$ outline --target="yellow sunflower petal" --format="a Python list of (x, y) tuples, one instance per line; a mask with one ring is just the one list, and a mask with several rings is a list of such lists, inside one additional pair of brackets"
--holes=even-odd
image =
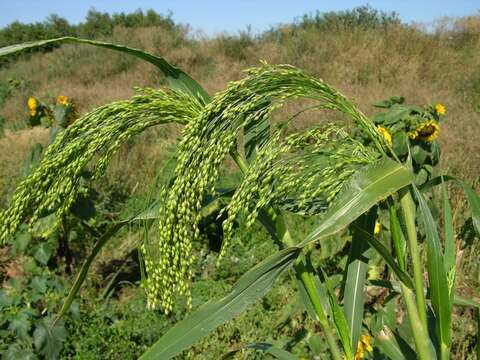
[(367, 350), (368, 352), (372, 352), (373, 350), (372, 345), (371, 347), (371, 342), (372, 338), (369, 334), (366, 334), (362, 335), (360, 340), (363, 345), (363, 349)]
[(388, 144), (390, 146), (392, 146), (392, 137), (388, 130), (384, 127), (382, 126), (378, 126), (377, 130), (382, 136)]
[(38, 104), (37, 100), (33, 97), (29, 97), (27, 101), (27, 106), (30, 111), (35, 110), (37, 109)]
[(446, 109), (444, 105), (440, 103), (439, 103), (435, 105), (435, 109), (436, 113), (440, 116), (444, 116), (446, 113)]
[(63, 95), (61, 95), (57, 97), (57, 102), (58, 104), (67, 105), (68, 101), (68, 97)]
[(355, 352), (354, 360), (360, 360), (364, 358), (365, 354), (363, 350), (363, 349), (361, 350), (357, 350), (356, 354)]

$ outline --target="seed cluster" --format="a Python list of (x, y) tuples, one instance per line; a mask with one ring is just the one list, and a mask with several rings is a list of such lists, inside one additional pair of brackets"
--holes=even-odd
[(289, 211), (304, 215), (312, 215), (325, 210), (342, 186), (359, 167), (374, 162), (378, 154), (350, 137), (345, 130), (339, 128), (332, 124), (322, 127), (316, 127), (284, 137), (281, 136), (281, 131), (277, 131), (269, 143), (258, 151), (255, 160), (249, 168), (242, 182), (224, 211), (228, 211), (228, 218), (223, 222), (224, 236), (221, 257), (233, 236), (232, 230), (235, 220), (239, 214), (248, 210), (246, 224), (247, 228), (254, 223), (260, 210), (273, 205), (281, 206)]
[(81, 117), (65, 130), (59, 133), (47, 150), (39, 166), (35, 169), (19, 184), (12, 198), (10, 207), (3, 212), (0, 221), (0, 243), (4, 243), (8, 237), (16, 231), (21, 223), (29, 217), (29, 224), (32, 225), (41, 217), (54, 211), (59, 222), (77, 198), (82, 173), (90, 162), (98, 154), (98, 160), (93, 169), (94, 178), (98, 178), (103, 174), (108, 163), (114, 153), (125, 141), (149, 127), (162, 123), (175, 122), (185, 124), (200, 113), (202, 106), (187, 95), (171, 91), (144, 89), (130, 100), (115, 102), (101, 107)]
[[(162, 307), (166, 312), (172, 311), (174, 294), (184, 295), (187, 299), (187, 304), (191, 305), (191, 297), (189, 285), (192, 275), (192, 244), (199, 236), (198, 224), (200, 220), (200, 211), (204, 195), (208, 190), (214, 191), (215, 182), (218, 177), (220, 166), (229, 152), (236, 144), (237, 135), (241, 129), (255, 122), (265, 120), (287, 100), (303, 97), (319, 101), (322, 107), (346, 113), (383, 149), (378, 133), (373, 123), (351, 105), (345, 97), (322, 81), (298, 69), (288, 65), (271, 66), (264, 63), (264, 66), (248, 70), (246, 78), (229, 84), (226, 90), (218, 93), (197, 119), (186, 126), (179, 147), (179, 151), (174, 181), (165, 195), (165, 205), (160, 208), (159, 225), (159, 238), (148, 241), (144, 246), (146, 270), (148, 274), (146, 285), (149, 307), (154, 308)], [(326, 191), (331, 196), (341, 184), (333, 183), (320, 191)], [(288, 192), (295, 177), (292, 172), (291, 178), (284, 179), (284, 192)], [(273, 160), (274, 154), (270, 153), (261, 158), (267, 163)], [(330, 172), (321, 174), (334, 179), (336, 170), (332, 167)], [(244, 202), (241, 195), (237, 195), (240, 205)], [(256, 194), (258, 184), (251, 184)], [(265, 199), (259, 199), (261, 205), (265, 203)], [(239, 193), (246, 189), (240, 186)], [(230, 225), (227, 222), (226, 231)], [(345, 179), (339, 178), (340, 183)]]

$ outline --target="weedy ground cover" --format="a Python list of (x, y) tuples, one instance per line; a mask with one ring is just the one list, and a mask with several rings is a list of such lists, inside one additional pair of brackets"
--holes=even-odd
[[(304, 336), (295, 333), (290, 342), (261, 339), (234, 345), (225, 358), (252, 351), (287, 360), (299, 355), (341, 358), (448, 359), (454, 349), (473, 357), (475, 346), (459, 347), (452, 331), (454, 319), (461, 319), (466, 308), (478, 312), (476, 298), (460, 296), (456, 289), (459, 254), (449, 193), (450, 185), (458, 186), (468, 204), (468, 218), (459, 231), (475, 240), (480, 228), (480, 200), (470, 185), (450, 175), (434, 173), (441, 154), (437, 139), (447, 108), (438, 102), (421, 107), (408, 105), (403, 97), (394, 97), (374, 105), (383, 110), (370, 119), (358, 107), (325, 81), (294, 66), (262, 63), (212, 96), (191, 77), (159, 56), (114, 44), (66, 37), (2, 48), (0, 54), (6, 56), (37, 47), (64, 42), (77, 42), (129, 54), (153, 64), (165, 77), (169, 88), (138, 90), (134, 97), (104, 105), (81, 116), (69, 118), (72, 108), (67, 98), (59, 98), (53, 109), (33, 98), (28, 102), (31, 121), (54, 127), (51, 143), (41, 157), (32, 153), (33, 162), (1, 215), (0, 240), (30, 252), (33, 259), (47, 265), (56, 246), (64, 253), (65, 267), (71, 268), (70, 244), (84, 246), (75, 281), (56, 316), (38, 320), (39, 314), (15, 313), (20, 302), (9, 303), (15, 283), (2, 292), (7, 311), (14, 309), (3, 326), (23, 334), (26, 343), (33, 337), (35, 350), (50, 358), (60, 355), (59, 345), (65, 338), (64, 316), (69, 313), (97, 255), (129, 226), (136, 239), (131, 247), (138, 259), (147, 307), (175, 323), (157, 339), (150, 338), (142, 358), (171, 358), (182, 353), (265, 297), (279, 277), (283, 287), (299, 296), (285, 322), (300, 321)], [(96, 223), (93, 182), (103, 176), (116, 151), (146, 129), (172, 122), (184, 126), (172, 154), (146, 203), (120, 217)], [(204, 265), (221, 267), (235, 247), (250, 241), (251, 231), (264, 231), (267, 252), (261, 261), (243, 270), (233, 286), (206, 296), (211, 299), (202, 305), (195, 302), (193, 282)], [(207, 240), (209, 248), (219, 251), (218, 257), (209, 259), (194, 249)], [(304, 116), (329, 119), (297, 127)], [(34, 350), (16, 343), (7, 349), (11, 353)], [(42, 293), (46, 279), (39, 279), (30, 288)], [(300, 104), (293, 112), (279, 111), (293, 102)], [(19, 297), (38, 299), (38, 294), (27, 292)], [(112, 287), (108, 285), (99, 297), (108, 297)], [(83, 236), (77, 244), (72, 235), (75, 231)], [(31, 328), (29, 315), (35, 319), (35, 329)], [(237, 168), (234, 178), (225, 174)], [(84, 244), (86, 231), (91, 244)], [(30, 248), (32, 234), (37, 240)], [(73, 321), (70, 330), (76, 332)]]

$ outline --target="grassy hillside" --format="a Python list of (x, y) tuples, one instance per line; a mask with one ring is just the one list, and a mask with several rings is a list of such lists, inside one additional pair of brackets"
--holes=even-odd
[[(480, 146), (474, 134), (478, 134), (480, 104), (480, 59), (476, 55), (480, 49), (480, 16), (443, 23), (435, 33), (427, 33), (417, 28), (394, 23), (383, 27), (338, 26), (333, 29), (316, 26), (313, 17), (301, 19), (295, 24), (282, 26), (256, 37), (245, 33), (235, 36), (219, 36), (215, 38), (197, 38), (193, 40), (185, 32), (167, 30), (163, 27), (115, 28), (112, 35), (101, 39), (144, 49), (162, 56), (185, 70), (212, 92), (222, 89), (228, 81), (240, 78), (242, 69), (257, 65), (260, 59), (273, 63), (289, 63), (305, 69), (322, 78), (356, 101), (362, 110), (369, 115), (376, 110), (369, 105), (374, 101), (396, 95), (404, 95), (409, 103), (443, 102), (447, 108), (447, 120), (441, 130), (440, 140), (445, 154), (441, 168), (460, 174), (470, 181), (474, 181), (480, 166)], [(115, 99), (124, 99), (132, 95), (134, 86), (161, 86), (163, 80), (153, 67), (110, 51), (70, 45), (42, 54), (35, 54), (0, 69), (0, 81), (4, 87), (11, 78), (20, 83), (5, 100), (0, 109), (0, 115), (6, 119), (6, 128), (19, 129), (26, 127), (26, 98), (31, 95), (47, 98), (63, 94), (74, 99), (81, 113)], [(24, 155), (23, 137), (14, 156), (1, 157), (3, 175), (14, 175), (16, 161)], [(467, 159), (465, 153), (472, 154)]]
[[(130, 26), (118, 21), (108, 32), (89, 33), (82, 27), (67, 31), (145, 50), (162, 56), (186, 71), (211, 93), (223, 89), (229, 81), (241, 78), (243, 69), (258, 65), (261, 59), (273, 64), (286, 63), (300, 67), (325, 80), (355, 102), (366, 115), (373, 115), (377, 110), (371, 104), (376, 101), (398, 95), (404, 96), (409, 104), (443, 103), (447, 108), (446, 120), (441, 126), (439, 139), (443, 153), (439, 167), (443, 172), (461, 177), (478, 189), (480, 166), (480, 15), (460, 19), (440, 21), (434, 32), (427, 32), (420, 27), (404, 25), (392, 14), (377, 14), (377, 18), (337, 16), (333, 14), (305, 16), (290, 24), (279, 26), (259, 35), (243, 32), (235, 36), (225, 34), (210, 38), (190, 33), (187, 27), (164, 23), (151, 26), (148, 22)], [(49, 131), (41, 127), (31, 128), (27, 125), (28, 114), (26, 103), (29, 95), (51, 102), (60, 94), (73, 99), (81, 115), (109, 101), (129, 98), (135, 93), (134, 87), (161, 87), (165, 81), (154, 67), (128, 57), (104, 50), (82, 46), (65, 45), (48, 51), (22, 55), (16, 61), (0, 66), (0, 127), (4, 127), (0, 142), (0, 209), (5, 206), (21, 175), (23, 161), (34, 143), (48, 144)], [(118, 211), (116, 206), (126, 198), (147, 193), (158, 170), (179, 134), (179, 128), (173, 125), (149, 130), (134, 142), (125, 144), (110, 164), (106, 178), (99, 183), (99, 189), (109, 189), (109, 199), (101, 199), (110, 212)], [(272, 295), (235, 323), (226, 326), (187, 355), (192, 358), (221, 342), (222, 346), (215, 349), (215, 357), (241, 343), (268, 335), (277, 322), (262, 311), (266, 308), (281, 309), (287, 303), (291, 288), (277, 288)], [(89, 340), (73, 342), (64, 351), (67, 357), (79, 349), (102, 348), (113, 357), (112, 348), (118, 341), (116, 330), (105, 326), (106, 316), (117, 319), (124, 310), (120, 305), (105, 316), (92, 310), (91, 318), (81, 326), (69, 324), (71, 333)], [(202, 300), (208, 299), (212, 292), (221, 294), (242, 271), (226, 266), (216, 273), (214, 262), (203, 248), (195, 250), (202, 254), (205, 267), (196, 269), (200, 275), (212, 275), (212, 279), (201, 281), (194, 290)], [(478, 296), (478, 246), (462, 247), (459, 258), (459, 293)], [(133, 329), (125, 339), (140, 338), (131, 353), (139, 354), (174, 320), (162, 318), (161, 326), (146, 335), (135, 333), (135, 316), (142, 316), (142, 324), (155, 324), (155, 315), (135, 315), (122, 321)], [(127, 245), (121, 248), (112, 247), (103, 254), (101, 264), (96, 264), (97, 276), (93, 282), (98, 289), (103, 288), (107, 280), (99, 280), (109, 263), (131, 254), (137, 238), (126, 232)], [(469, 322), (460, 334), (468, 340), (459, 339), (454, 346), (460, 359), (471, 345), (474, 325), (472, 313), (465, 311), (455, 324), (455, 329), (462, 329), (461, 319)], [(263, 254), (264, 240), (259, 236), (250, 240), (258, 247), (240, 245), (228, 260), (233, 262), (237, 253), (248, 252), (252, 255), (238, 265), (243, 269), (251, 268)], [(453, 193), (453, 211), (458, 220), (464, 220), (465, 205), (460, 194)], [(121, 295), (135, 303), (144, 301), (126, 286)], [(98, 339), (97, 326), (103, 327), (112, 339)], [(303, 116), (300, 125), (309, 125), (322, 119)], [(235, 325), (248, 330), (246, 337), (240, 339)], [(292, 318), (293, 328), (298, 332), (303, 319)], [(290, 329), (279, 335), (285, 337), (299, 335)], [(285, 111), (293, 112), (296, 105), (287, 105)], [(259, 327), (248, 329), (254, 319)], [(132, 265), (128, 259), (120, 264)]]

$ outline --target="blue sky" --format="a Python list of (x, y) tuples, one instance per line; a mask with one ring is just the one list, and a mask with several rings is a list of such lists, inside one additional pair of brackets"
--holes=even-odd
[(49, 14), (55, 13), (66, 18), (73, 24), (83, 20), (88, 10), (93, 7), (99, 11), (118, 12), (130, 12), (139, 8), (146, 9), (151, 8), (161, 13), (172, 12), (174, 20), (190, 24), (195, 30), (201, 30), (210, 35), (224, 31), (233, 33), (245, 29), (249, 24), (255, 32), (267, 29), (272, 25), (288, 22), (300, 15), (318, 10), (324, 11), (348, 9), (369, 3), (373, 8), (398, 12), (403, 21), (429, 23), (443, 16), (461, 16), (479, 13), (480, 9), (480, 0), (376, 0), (364, 1), (347, 0), (343, 1), (327, 0), (322, 1), (308, 0), (240, 0), (234, 1), (222, 0), (142, 0), (138, 1), (116, 0), (73, 0), (68, 1), (36, 0), (0, 0), (0, 28), (16, 20), (23, 22), (43, 21)]

